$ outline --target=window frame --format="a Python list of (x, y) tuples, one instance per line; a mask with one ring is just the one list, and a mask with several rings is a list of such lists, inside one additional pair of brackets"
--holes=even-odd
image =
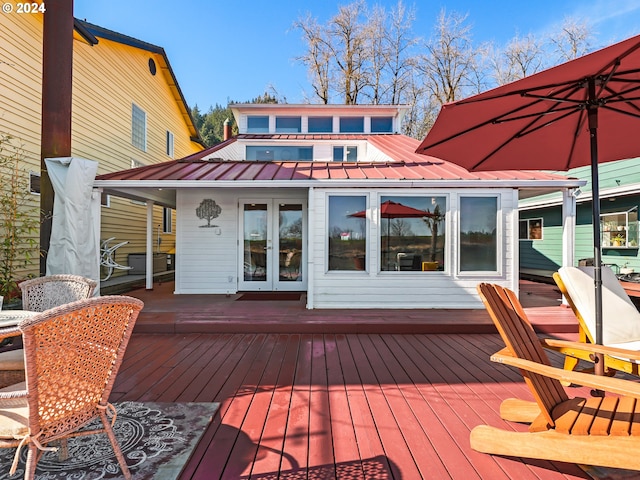
[[(392, 197), (393, 201), (398, 201), (402, 204), (402, 198), (421, 198), (442, 199), (444, 202), (444, 207), (441, 212), (444, 216), (442, 223), (442, 229), (438, 234), (444, 236), (444, 241), (442, 257), (443, 269), (429, 270), (382, 270), (383, 264), (382, 258), (377, 258), (377, 274), (385, 276), (390, 275), (395, 275), (436, 274), (447, 275), (451, 270), (451, 260), (449, 252), (450, 248), (451, 224), (451, 218), (450, 214), (451, 204), (451, 195), (447, 193), (435, 191), (405, 192), (390, 191), (388, 192), (379, 192), (372, 201), (377, 203), (376, 209), (377, 213), (372, 215), (377, 216), (376, 220), (377, 224), (377, 246), (378, 252), (383, 252), (383, 233), (386, 237), (386, 219), (381, 216), (381, 204), (384, 203), (383, 198)], [(422, 263), (430, 261), (428, 259), (422, 258)]]
[[(41, 193), (40, 184), (41, 174), (38, 172), (33, 171), (29, 171), (29, 193), (33, 195), (38, 195), (38, 197)], [(38, 180), (37, 182), (38, 188), (36, 191), (34, 188), (34, 179), (37, 178)]]
[[(457, 274), (461, 276), (475, 276), (500, 275), (504, 268), (503, 261), (503, 242), (500, 241), (503, 237), (502, 212), (502, 193), (472, 193), (458, 195), (457, 217), (457, 230), (456, 234), (457, 238), (457, 259), (456, 264)], [(496, 233), (495, 237), (496, 241), (496, 261), (495, 270), (462, 270), (462, 260), (461, 262), (462, 244), (461, 238), (462, 230), (462, 205), (463, 199), (470, 199), (484, 198), (496, 198)]]
[(365, 120), (365, 116), (344, 116), (339, 118), (339, 133), (353, 133), (357, 134), (364, 133)]
[(370, 236), (371, 230), (369, 215), (365, 216), (364, 237), (364, 267), (361, 271), (356, 269), (350, 270), (330, 269), (330, 254), (331, 250), (330, 239), (330, 199), (333, 197), (355, 197), (364, 198), (364, 210), (370, 212), (371, 193), (331, 191), (326, 193), (325, 198), (325, 209), (326, 213), (325, 220), (325, 229), (324, 242), (325, 246), (324, 265), (324, 272), (329, 275), (338, 274), (356, 274), (358, 275), (369, 274), (369, 269), (371, 246), (371, 240)]
[(162, 227), (163, 225), (162, 232), (164, 234), (171, 234), (173, 233), (172, 224), (172, 219), (173, 215), (172, 213), (172, 209), (168, 207), (163, 207), (163, 216)]
[(131, 127), (131, 142), (133, 146), (144, 152), (148, 151), (147, 150), (147, 113), (139, 106), (132, 102)]
[[(393, 116), (374, 117), (370, 117), (370, 133), (393, 133)], [(386, 122), (389, 121), (389, 125), (388, 129), (374, 128), (374, 124), (379, 122), (383, 120)]]
[(175, 156), (175, 137), (173, 133), (169, 130), (167, 130), (166, 133), (166, 152), (167, 156), (173, 159)]
[[(519, 219), (518, 224), (518, 237), (519, 241), (539, 241), (544, 239), (544, 221), (542, 217), (535, 217), (537, 218)], [(532, 238), (531, 233), (531, 227), (530, 223), (533, 221), (539, 221), (540, 225), (540, 238)], [(525, 238), (520, 236), (520, 226), (522, 223), (526, 223), (527, 238)]]
[[(308, 116), (307, 119), (307, 133), (333, 133), (333, 116)], [(312, 126), (313, 122), (321, 120), (328, 123), (329, 128), (327, 129), (322, 128), (318, 128), (318, 126)]]
[[(337, 162), (352, 163), (356, 163), (358, 160), (358, 145), (334, 145), (332, 148), (332, 161)], [(336, 157), (337, 150), (341, 150), (340, 158)], [(355, 158), (351, 157), (355, 150)]]
[[(270, 121), (268, 115), (247, 115), (247, 122), (246, 133), (269, 133), (269, 125)], [(262, 123), (258, 126), (251, 126), (252, 121)], [(266, 118), (266, 127), (262, 125), (262, 124)]]
[[(275, 133), (301, 133), (302, 129), (302, 116), (275, 116)], [(288, 125), (279, 125), (279, 123), (288, 123), (292, 121), (296, 121), (294, 126)]]
[[(268, 145), (263, 144), (261, 145), (258, 144), (254, 145), (245, 145), (245, 159), (248, 161), (313, 161), (314, 157), (314, 150), (313, 145), (278, 145), (274, 144)], [(310, 158), (279, 158), (276, 156), (290, 149), (303, 149), (309, 153), (310, 153)], [(273, 153), (272, 158), (265, 158), (259, 159), (257, 154), (262, 150), (258, 149), (262, 149), (267, 152), (272, 151)]]

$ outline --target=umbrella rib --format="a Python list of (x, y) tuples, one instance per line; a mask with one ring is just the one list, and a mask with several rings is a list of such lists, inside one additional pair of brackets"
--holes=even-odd
[(631, 116), (635, 118), (640, 118), (640, 111), (637, 113), (630, 112), (617, 108), (613, 107), (609, 105), (604, 105), (600, 108), (603, 108), (625, 115)]

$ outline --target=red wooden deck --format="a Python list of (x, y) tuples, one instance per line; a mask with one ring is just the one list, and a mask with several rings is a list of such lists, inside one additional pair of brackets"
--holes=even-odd
[[(296, 302), (234, 302), (210, 303), (211, 318), (230, 316), (215, 333), (207, 333), (205, 304), (180, 304), (184, 299), (165, 294), (164, 285), (152, 292), (134, 291), (130, 293), (147, 301), (138, 331), (133, 336), (113, 392), (112, 401), (221, 402), (221, 408), (183, 471), (182, 479), (296, 479), (300, 478), (379, 479), (590, 479), (577, 465), (489, 456), (472, 451), (469, 446), (469, 430), (481, 423), (517, 428), (502, 421), (497, 410), (502, 399), (509, 397), (532, 398), (517, 371), (489, 362), (489, 355), (502, 347), (497, 334), (467, 333), (471, 326), (483, 326), (482, 315), (456, 314), (463, 333), (423, 333), (425, 323), (443, 327), (435, 312), (408, 311), (404, 312), (341, 312), (351, 320), (338, 321), (330, 312), (297, 311), (304, 326), (301, 332), (280, 331), (292, 328)], [(571, 324), (565, 307), (553, 306), (555, 292), (533, 284), (522, 298), (528, 300), (530, 314), (546, 329), (552, 329), (553, 322), (541, 319), (553, 317), (564, 330)], [(401, 318), (409, 318), (402, 330), (412, 324), (416, 333), (375, 331)], [(322, 331), (342, 325), (345, 331), (352, 320), (359, 333)], [(184, 307), (197, 315), (197, 322), (185, 326), (189, 316)], [(261, 325), (262, 332), (246, 330), (251, 323)], [(285, 327), (274, 321), (279, 309)], [(175, 333), (151, 333), (153, 328)], [(202, 332), (184, 332), (197, 326)], [(265, 330), (271, 322), (274, 331)]]

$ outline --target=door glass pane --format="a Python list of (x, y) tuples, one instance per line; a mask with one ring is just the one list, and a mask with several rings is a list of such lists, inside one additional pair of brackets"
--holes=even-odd
[(366, 270), (366, 196), (329, 196), (328, 265), (329, 270)]
[(302, 237), (302, 205), (298, 204), (279, 204), (279, 280), (287, 282), (290, 281), (302, 281), (302, 276), (301, 263), (303, 250)]
[(264, 282), (267, 278), (267, 204), (246, 204), (244, 207), (243, 218), (244, 230), (244, 280)]
[(460, 271), (497, 271), (497, 197), (460, 197)]

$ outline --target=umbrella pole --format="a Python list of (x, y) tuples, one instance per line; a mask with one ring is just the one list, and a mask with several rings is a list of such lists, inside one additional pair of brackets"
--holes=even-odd
[[(603, 340), (602, 309), (602, 286), (601, 267), (602, 263), (601, 248), (600, 221), (599, 179), (598, 168), (598, 147), (597, 142), (598, 110), (596, 102), (595, 83), (595, 79), (590, 77), (588, 87), (589, 103), (587, 109), (590, 134), (591, 166), (592, 192), (592, 214), (594, 249), (594, 277), (595, 299), (595, 321), (596, 325), (595, 340), (596, 344), (602, 344)], [(599, 353), (595, 355), (594, 372), (597, 375), (604, 375), (604, 358), (603, 354)]]

